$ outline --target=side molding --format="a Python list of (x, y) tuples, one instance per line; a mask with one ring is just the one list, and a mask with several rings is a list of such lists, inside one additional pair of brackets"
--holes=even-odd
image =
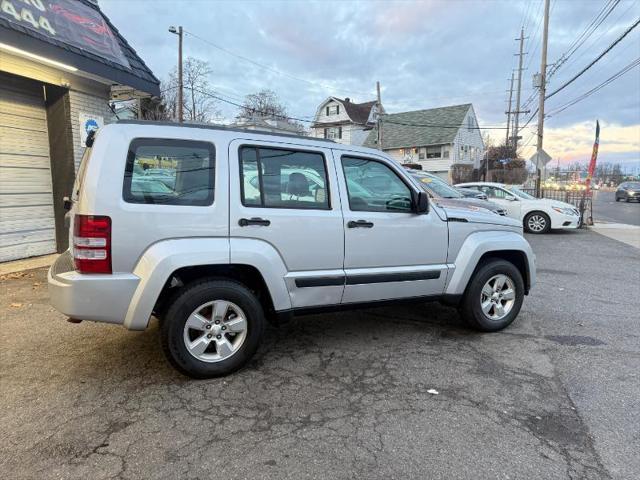
[(481, 257), (486, 253), (502, 251), (519, 251), (526, 254), (530, 289), (536, 282), (535, 256), (529, 244), (522, 235), (514, 232), (498, 231), (481, 231), (473, 233), (467, 237), (460, 249), (454, 262), (455, 268), (449, 278), (445, 290), (446, 295), (462, 295)]

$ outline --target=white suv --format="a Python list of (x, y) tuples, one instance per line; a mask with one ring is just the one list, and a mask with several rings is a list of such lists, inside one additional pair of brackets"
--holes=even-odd
[(162, 345), (169, 360), (178, 370), (193, 377), (204, 378), (227, 374), (243, 366), (258, 348), (266, 319), (276, 322), (298, 314), (400, 301), (440, 300), (457, 305), (469, 325), (486, 332), (507, 327), (516, 318), (525, 296), (535, 281), (534, 253), (522, 235), (521, 223), (483, 210), (429, 205), (427, 195), (402, 167), (379, 151), (315, 139), (212, 127), (127, 121), (102, 127), (85, 154), (71, 200), (70, 248), (51, 268), (48, 278), (52, 305), (73, 320), (89, 320), (120, 324), (131, 330), (145, 330), (152, 314), (159, 319)]
[(574, 205), (556, 200), (534, 197), (515, 186), (489, 182), (471, 182), (455, 185), (459, 187), (475, 189), (486, 194), (489, 200), (506, 208), (508, 216), (521, 222), (526, 232), (535, 234), (546, 233), (553, 229), (578, 229), (581, 225), (581, 217), (580, 212)]

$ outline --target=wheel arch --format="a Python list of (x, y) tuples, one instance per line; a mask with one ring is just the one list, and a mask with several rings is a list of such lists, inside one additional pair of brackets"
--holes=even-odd
[(285, 310), (291, 307), (290, 298), (283, 278), (285, 267), (278, 255), (265, 249), (254, 251), (250, 262), (240, 260), (231, 262), (230, 238), (217, 238), (175, 239), (158, 242), (145, 251), (139, 260), (133, 272), (140, 280), (129, 305), (124, 323), (125, 327), (132, 330), (143, 330), (147, 327), (149, 319), (154, 311), (163, 309), (162, 301), (169, 289), (178, 287), (197, 278), (217, 276), (231, 278), (259, 291), (265, 306), (270, 310)]
[(528, 294), (530, 290), (535, 284), (536, 277), (535, 262), (535, 256), (529, 244), (520, 233), (504, 231), (493, 231), (489, 232), (479, 232), (469, 235), (461, 247), (455, 259), (453, 273), (449, 276), (445, 290), (445, 295), (459, 295), (463, 294), (469, 282), (479, 265), (491, 258), (499, 258), (513, 263), (522, 274), (525, 285), (525, 293)]

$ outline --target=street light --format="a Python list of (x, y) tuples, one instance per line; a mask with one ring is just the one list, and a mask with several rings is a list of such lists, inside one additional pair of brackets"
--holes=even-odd
[(183, 121), (183, 88), (182, 57), (183, 33), (182, 25), (177, 27), (171, 25), (169, 28), (169, 32), (178, 35), (178, 83), (178, 120), (181, 124)]

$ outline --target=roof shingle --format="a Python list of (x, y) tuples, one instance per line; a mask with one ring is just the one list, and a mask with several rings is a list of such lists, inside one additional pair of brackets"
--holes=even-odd
[[(383, 115), (382, 119), (383, 149), (405, 148), (452, 143), (467, 113), (472, 106), (471, 103), (453, 106)], [(377, 128), (373, 128), (363, 146), (376, 148)]]

